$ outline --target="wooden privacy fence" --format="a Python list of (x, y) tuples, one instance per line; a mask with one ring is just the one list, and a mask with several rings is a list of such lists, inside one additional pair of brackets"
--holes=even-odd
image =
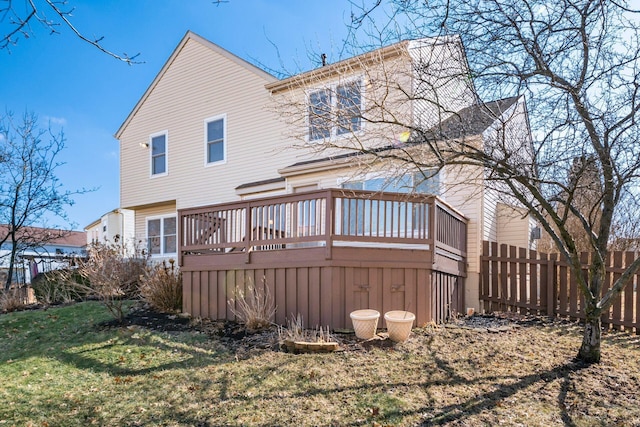
[[(558, 258), (558, 254), (545, 254), (531, 250), (484, 241), (481, 259), (481, 275), (480, 298), (486, 311), (511, 311), (526, 314), (537, 314), (578, 319), (584, 318), (584, 298), (579, 289), (577, 279), (566, 263)], [(640, 294), (638, 290), (640, 272), (635, 275), (612, 305), (602, 316), (602, 322), (616, 329), (633, 330), (640, 335)], [(607, 264), (607, 273), (603, 291), (603, 295), (621, 275), (627, 266), (636, 259), (638, 253), (617, 251), (610, 254)], [(581, 259), (583, 267), (582, 274), (586, 275), (590, 260), (589, 254), (583, 252)]]

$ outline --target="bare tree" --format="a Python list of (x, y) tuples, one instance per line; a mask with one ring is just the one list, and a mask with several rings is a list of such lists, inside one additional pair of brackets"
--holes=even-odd
[(12, 283), (17, 254), (26, 248), (39, 247), (51, 241), (64, 236), (64, 231), (56, 231), (32, 227), (37, 222), (42, 222), (46, 214), (67, 221), (65, 207), (73, 203), (72, 196), (88, 190), (69, 191), (64, 189), (56, 176), (56, 171), (62, 165), (57, 159), (64, 146), (64, 138), (62, 134), (55, 134), (48, 130), (38, 129), (36, 115), (26, 113), (18, 124), (10, 113), (9, 114), (0, 121), (0, 225), (0, 246), (8, 243), (11, 247), (6, 285), (7, 290)]
[(128, 64), (140, 63), (135, 61), (139, 54), (130, 56), (125, 53), (117, 54), (103, 46), (103, 37), (89, 38), (74, 25), (72, 21), (74, 8), (69, 5), (67, 0), (32, 0), (16, 2), (12, 0), (1, 0), (0, 5), (0, 50), (7, 50), (16, 45), (20, 38), (28, 39), (34, 32), (34, 26), (40, 26), (52, 34), (56, 34), (65, 29), (72, 32), (75, 36), (106, 54)]
[[(388, 2), (366, 1), (353, 3), (353, 23), (348, 41), (349, 52), (369, 51), (374, 43), (429, 37), (430, 53), (415, 60), (413, 69), (402, 69), (402, 62), (384, 61), (397, 43), (364, 56), (357, 62), (340, 62), (331, 66), (338, 75), (363, 74), (365, 101), (355, 100), (343, 87), (331, 88), (330, 92), (307, 92), (307, 97), (291, 92), (280, 99), (278, 107), (305, 146), (331, 154), (352, 152), (364, 168), (385, 162), (400, 173), (409, 169), (425, 171), (425, 177), (440, 169), (476, 172), (492, 190), (525, 208), (544, 228), (572, 270), (584, 298), (585, 330), (578, 358), (589, 363), (600, 361), (601, 317), (640, 268), (640, 258), (628, 266), (603, 295), (610, 246), (616, 231), (637, 232), (623, 224), (638, 223), (638, 194), (640, 171), (640, 130), (637, 124), (640, 105), (640, 42), (637, 12), (628, 8), (625, 1), (577, 0), (394, 0)], [(313, 88), (328, 71), (320, 69), (291, 83)], [(478, 140), (478, 125), (487, 119), (501, 123)], [(587, 275), (583, 274), (579, 251), (587, 249), (592, 253)], [(512, 133), (527, 126), (511, 126), (509, 122), (530, 120), (530, 131), (525, 136)], [(455, 50), (455, 40), (462, 40), (464, 53), (440, 55), (449, 46)], [(509, 112), (515, 104), (524, 105), (519, 118)], [(350, 138), (336, 138), (344, 129), (355, 133)]]

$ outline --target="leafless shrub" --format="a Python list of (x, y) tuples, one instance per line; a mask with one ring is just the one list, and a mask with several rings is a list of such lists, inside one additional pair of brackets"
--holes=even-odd
[(175, 265), (175, 260), (171, 259), (169, 261), (170, 266), (164, 261), (160, 264), (146, 267), (145, 275), (141, 277), (140, 288), (140, 294), (143, 299), (156, 310), (163, 312), (173, 312), (180, 311), (182, 307), (182, 278), (181, 273)]
[(237, 318), (250, 330), (258, 330), (266, 328), (271, 325), (271, 319), (274, 317), (276, 310), (275, 302), (267, 284), (266, 280), (263, 276), (262, 282), (262, 286), (255, 286), (250, 277), (247, 281), (246, 294), (240, 290), (236, 291), (236, 298), (229, 300), (230, 309)]
[(90, 288), (87, 281), (81, 276), (77, 270), (64, 269), (62, 270), (53, 270), (39, 275), (34, 278), (31, 283), (37, 301), (42, 304), (48, 305), (69, 302), (82, 299), (90, 293)]
[(98, 243), (91, 246), (88, 259), (80, 263), (79, 272), (89, 283), (91, 290), (104, 304), (117, 321), (122, 322), (126, 314), (124, 300), (138, 297), (140, 277), (144, 275), (147, 262), (147, 258), (139, 249), (130, 253), (124, 243)]
[(20, 289), (16, 288), (12, 288), (7, 290), (0, 290), (0, 312), (10, 312), (20, 310), (25, 308), (27, 304), (25, 298), (24, 294)]

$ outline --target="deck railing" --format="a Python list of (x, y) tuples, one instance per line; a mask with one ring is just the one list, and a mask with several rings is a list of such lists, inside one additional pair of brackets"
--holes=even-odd
[(323, 246), (327, 248), (329, 258), (331, 247), (340, 245), (391, 247), (399, 245), (432, 250), (436, 248), (454, 256), (461, 257), (466, 256), (466, 219), (435, 196), (361, 191), (357, 190), (329, 189), (179, 210), (179, 248), (181, 260), (185, 254), (220, 254)]

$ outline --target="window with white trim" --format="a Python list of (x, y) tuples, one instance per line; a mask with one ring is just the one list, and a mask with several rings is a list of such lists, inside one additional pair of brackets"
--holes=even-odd
[(147, 243), (149, 254), (152, 256), (160, 256), (173, 255), (177, 253), (177, 221), (176, 216), (168, 216), (164, 217), (147, 218)]
[(226, 117), (223, 115), (210, 118), (205, 120), (205, 148), (206, 164), (210, 164), (222, 162), (225, 160), (226, 121)]
[(160, 134), (153, 135), (150, 137), (151, 155), (151, 176), (167, 174), (167, 133), (162, 133)]
[(343, 135), (361, 130), (362, 126), (362, 83), (361, 79), (355, 79), (331, 87), (310, 92), (308, 96), (308, 136), (309, 142)]

